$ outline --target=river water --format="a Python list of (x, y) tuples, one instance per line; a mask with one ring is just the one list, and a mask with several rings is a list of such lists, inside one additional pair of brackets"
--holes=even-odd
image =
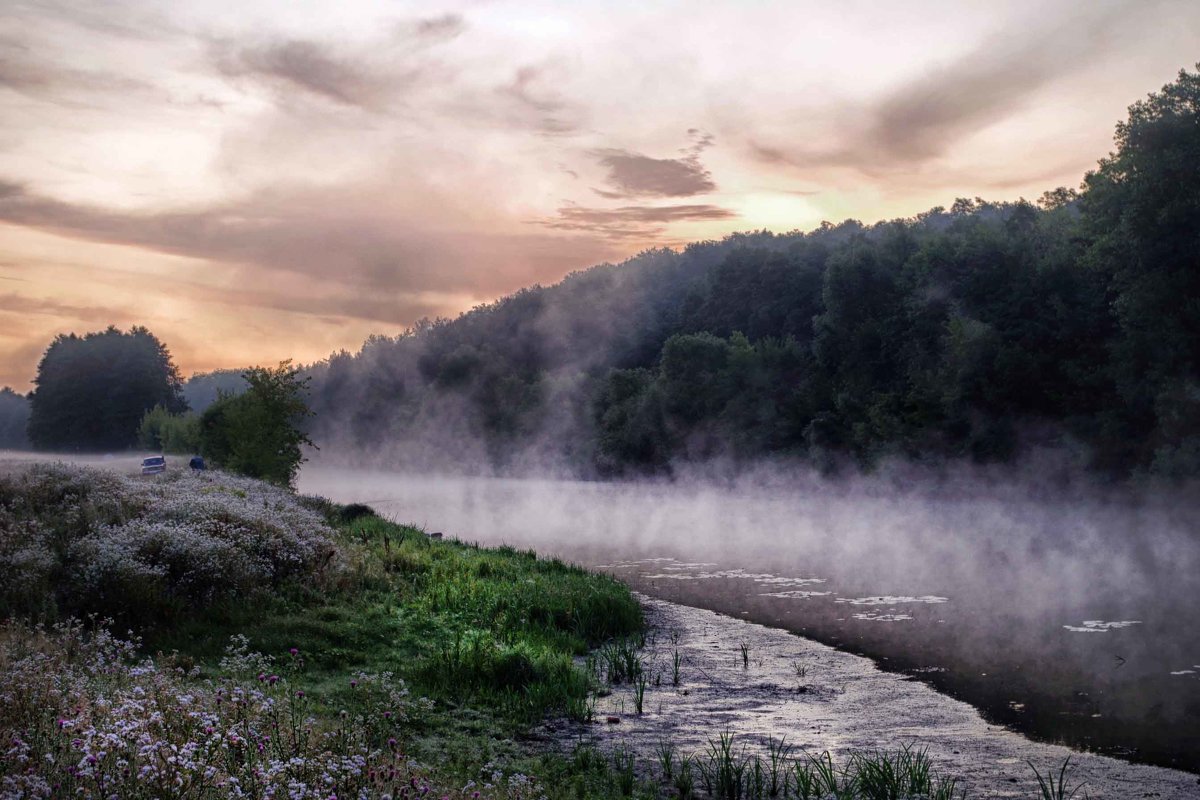
[(366, 502), (388, 517), (467, 541), (530, 548), (611, 573), (649, 595), (787, 629), (874, 659), (885, 669), (909, 674), (978, 707), (987, 718), (1043, 740), (1197, 772), (1200, 764), (1200, 532), (1194, 507), (1175, 496), (1150, 500), (1000, 487), (923, 491), (861, 481), (837, 485), (811, 481), (731, 484), (691, 483), (626, 484), (399, 475), (309, 465), (300, 476), (300, 490), (345, 502)]

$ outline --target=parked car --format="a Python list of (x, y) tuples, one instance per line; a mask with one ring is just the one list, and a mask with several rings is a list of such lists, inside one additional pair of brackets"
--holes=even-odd
[(141, 468), (142, 475), (152, 475), (166, 473), (166, 461), (164, 456), (153, 456), (142, 459)]

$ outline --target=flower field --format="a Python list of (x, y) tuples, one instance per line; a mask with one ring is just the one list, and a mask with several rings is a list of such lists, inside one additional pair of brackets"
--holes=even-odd
[(9, 623), (0, 632), (0, 798), (287, 798), (294, 800), (349, 798), (493, 797), (522, 798), (536, 795), (536, 786), (525, 775), (503, 775), (450, 792), (435, 790), (424, 770), (405, 755), (400, 743), (404, 729), (430, 710), (429, 702), (411, 698), (404, 683), (389, 674), (356, 673), (345, 677), (350, 711), (318, 715), (314, 701), (295, 681), (304, 659), (295, 648), (280, 662), (249, 650), (245, 638), (235, 637), (215, 676), (138, 657), (139, 642), (120, 640), (104, 628), (87, 629), (75, 622), (44, 629)]
[(170, 620), (217, 601), (241, 597), (291, 578), (317, 582), (339, 567), (333, 531), (320, 514), (304, 506), (291, 492), (265, 483), (219, 473), (177, 474), (150, 480), (68, 465), (43, 465), (0, 479), (0, 573), (12, 577), (0, 587), (0, 616), (17, 615), (54, 619), (96, 613), (133, 625)]

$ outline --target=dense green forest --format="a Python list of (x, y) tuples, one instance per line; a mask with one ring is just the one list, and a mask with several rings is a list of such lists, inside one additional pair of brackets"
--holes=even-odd
[(1116, 148), (1074, 189), (1051, 190), (1035, 203), (962, 199), (916, 216), (867, 226), (852, 220), (807, 232), (740, 234), (675, 250), (652, 250), (621, 264), (575, 272), (555, 286), (529, 288), (451, 320), (423, 321), (401, 337), (372, 337), (357, 354), (339, 353), (313, 368), (313, 440), (348, 458), (397, 464), (519, 469), (554, 463), (586, 475), (665, 470), (685, 459), (788, 457), (830, 468), (843, 463), (868, 466), (887, 456), (1006, 461), (1033, 447), (1059, 447), (1103, 474), (1200, 475), (1200, 169), (1200, 74), (1182, 71), (1178, 80), (1133, 106), (1116, 131)]

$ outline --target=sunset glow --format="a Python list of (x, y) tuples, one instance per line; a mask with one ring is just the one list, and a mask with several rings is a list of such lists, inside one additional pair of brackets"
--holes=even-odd
[(145, 323), (169, 345), (184, 373), (290, 359), (314, 361), (376, 333), (396, 334), (420, 318), (451, 315), (529, 284), (555, 282), (573, 269), (740, 230), (812, 228), (824, 220), (906, 217), (962, 196), (1009, 200), (1077, 182), (1111, 147), (1113, 127), (1131, 100), (1157, 89), (1198, 58), (1200, 6), (1192, 2), (938, 3), (348, 3), (299, 5), (254, 1), (203, 4), (15, 2), (0, 11), (0, 382), (26, 391), (45, 345), (57, 333)]

